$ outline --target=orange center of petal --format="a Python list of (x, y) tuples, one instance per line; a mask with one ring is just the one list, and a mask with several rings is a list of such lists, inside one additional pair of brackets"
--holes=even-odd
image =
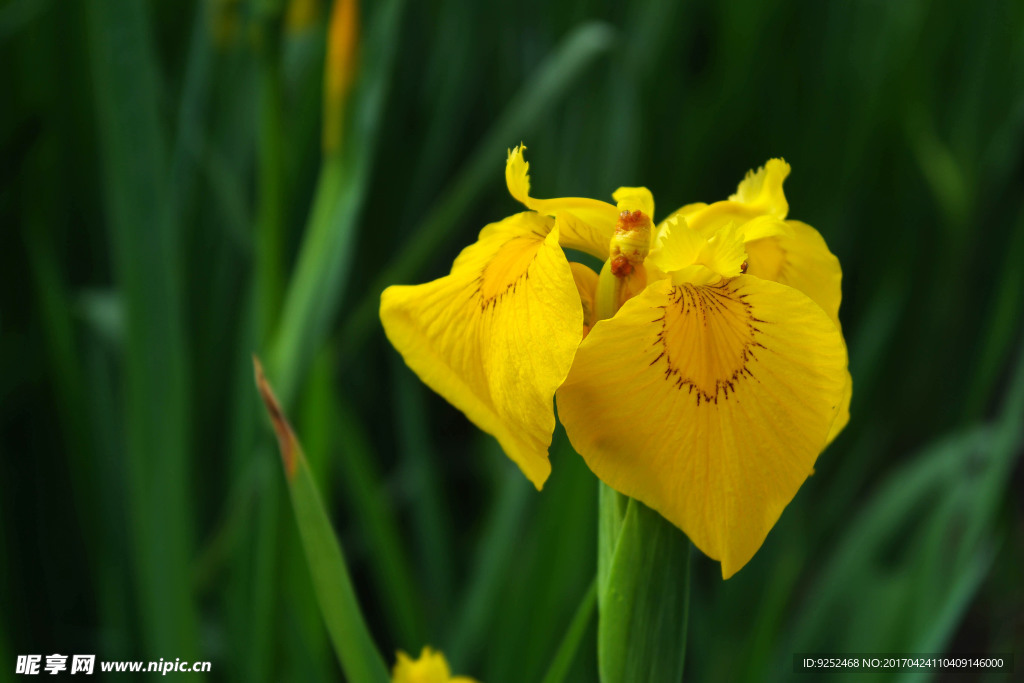
[(501, 248), (484, 269), (480, 277), (478, 290), (482, 299), (481, 305), (485, 308), (497, 301), (507, 293), (514, 292), (518, 283), (527, 278), (529, 269), (544, 241), (531, 235), (513, 238)]
[(662, 349), (652, 365), (661, 365), (665, 380), (694, 396), (697, 404), (716, 404), (721, 400), (727, 400), (736, 393), (743, 382), (758, 380), (747, 367), (765, 347), (758, 340), (761, 331), (758, 326), (766, 323), (753, 316), (750, 305), (730, 285), (730, 279), (711, 285), (685, 284), (673, 287), (670, 302), (663, 307), (662, 328), (655, 343)]

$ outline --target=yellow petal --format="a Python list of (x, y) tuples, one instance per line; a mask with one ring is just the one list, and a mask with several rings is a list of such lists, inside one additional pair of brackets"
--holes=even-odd
[(839, 409), (833, 422), (828, 435), (826, 445), (832, 444), (832, 442), (845, 427), (848, 423), (850, 418), (850, 405), (852, 397), (852, 377), (848, 370), (845, 379), (844, 389), (840, 402)]
[(788, 226), (786, 221), (767, 214), (752, 219), (743, 224), (740, 229), (743, 239), (747, 242), (768, 237), (779, 236), (792, 236), (792, 229)]
[[(747, 242), (748, 264), (747, 274), (774, 281), (793, 287), (804, 293), (822, 308), (841, 331), (841, 325), (838, 314), (840, 309), (842, 272), (839, 261), (830, 251), (821, 235), (812, 227), (799, 221), (786, 220), (788, 234), (773, 236)], [(852, 396), (852, 379), (847, 371), (846, 384), (838, 413), (828, 437), (828, 444), (839, 434), (849, 421), (849, 408)]]
[(688, 204), (673, 212), (672, 216), (679, 216), (686, 217), (692, 215), (708, 206), (708, 204), (703, 202), (697, 202)]
[(424, 647), (418, 659), (413, 660), (401, 650), (397, 654), (397, 660), (392, 673), (392, 683), (476, 683), (472, 679), (464, 677), (451, 677), (450, 668), (443, 654), (433, 650), (429, 647)]
[(702, 252), (699, 262), (714, 272), (724, 277), (732, 277), (741, 274), (742, 265), (746, 259), (745, 246), (741, 234), (734, 223), (729, 223), (709, 238), (706, 246)]
[(729, 197), (729, 201), (738, 202), (755, 209), (760, 213), (765, 213), (784, 219), (788, 212), (788, 203), (785, 197), (782, 187), (784, 181), (790, 172), (790, 165), (781, 159), (772, 159), (756, 171), (749, 171), (739, 185), (736, 193)]
[(702, 284), (718, 280), (722, 277), (732, 277), (741, 274), (746, 255), (742, 235), (733, 223), (729, 223), (707, 236), (689, 228), (685, 219), (679, 216), (672, 216), (659, 230), (657, 246), (650, 254), (648, 261), (662, 272), (671, 273), (675, 285), (687, 282)]
[(785, 223), (791, 231), (790, 235), (769, 237), (747, 243), (748, 263), (748, 274), (786, 284), (799, 290), (821, 306), (838, 327), (838, 314), (841, 301), (841, 287), (842, 271), (838, 260), (830, 251), (821, 235), (812, 227), (799, 221), (790, 220)]
[(847, 360), (840, 332), (816, 304), (793, 288), (743, 275), (714, 285), (673, 285), (669, 279), (655, 282), (608, 320), (597, 323), (580, 347), (570, 374), (557, 396), (558, 411), (572, 444), (599, 478), (617, 491), (640, 500), (680, 527), (703, 552), (720, 562), (726, 579), (749, 561), (813, 467), (824, 446), (843, 394)]
[(583, 338), (585, 338), (596, 321), (596, 294), (598, 282), (598, 274), (589, 267), (581, 263), (570, 262), (572, 273), (581, 301), (583, 312)]
[(566, 376), (582, 334), (583, 312), (570, 267), (558, 243), (560, 225), (551, 219), (527, 211), (482, 229), (479, 240), (461, 253), (449, 275), (419, 286), (391, 286), (382, 294), (380, 314), (387, 337), (420, 379), (461, 411), (482, 430), (491, 434), (539, 490), (550, 472), (548, 451), (554, 427), (553, 394)]
[(617, 203), (617, 209), (620, 213), (623, 211), (634, 211), (639, 210), (646, 214), (653, 222), (654, 218), (654, 201), (653, 196), (649, 189), (645, 187), (620, 187), (612, 195)]
[(669, 218), (678, 216), (685, 218), (690, 226), (707, 237), (731, 221), (748, 233), (745, 239), (752, 240), (786, 230), (777, 224), (765, 223), (756, 227), (744, 225), (749, 221), (764, 216), (779, 220), (785, 219), (788, 212), (788, 204), (783, 191), (783, 183), (790, 171), (789, 165), (781, 159), (772, 159), (756, 172), (749, 171), (745, 179), (739, 184), (738, 191), (726, 200), (710, 204), (696, 203), (687, 205), (672, 213)]
[(524, 157), (525, 146), (521, 145), (509, 151), (506, 166), (506, 181), (510, 194), (525, 206), (542, 214), (561, 218), (560, 233), (560, 243), (563, 247), (575, 249), (592, 255), (603, 261), (608, 258), (610, 241), (614, 231), (619, 212), (616, 207), (606, 202), (585, 198), (574, 198), (537, 199), (530, 196), (529, 164)]
[(659, 226), (655, 247), (648, 256), (648, 261), (654, 265), (663, 272), (668, 273), (680, 270), (696, 262), (707, 243), (706, 239), (698, 232), (689, 228), (685, 219), (677, 212)]

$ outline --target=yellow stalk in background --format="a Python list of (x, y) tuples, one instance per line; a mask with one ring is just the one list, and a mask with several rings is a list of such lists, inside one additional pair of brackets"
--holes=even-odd
[(288, 5), (285, 18), (285, 24), (286, 28), (289, 33), (299, 33), (316, 25), (320, 15), (320, 4), (319, 0), (291, 0)]
[(340, 149), (347, 96), (353, 83), (356, 69), (359, 35), (358, 25), (359, 21), (358, 0), (337, 0), (333, 5), (328, 31), (325, 71), (324, 94), (323, 148), (325, 155), (330, 156), (338, 153)]

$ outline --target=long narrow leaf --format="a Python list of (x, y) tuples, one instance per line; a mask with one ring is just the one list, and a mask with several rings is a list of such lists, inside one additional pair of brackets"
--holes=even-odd
[(583, 636), (593, 616), (596, 605), (596, 580), (588, 588), (571, 622), (542, 683), (562, 683), (568, 674)]
[(342, 669), (351, 683), (389, 683), (387, 668), (372, 639), (361, 611), (349, 574), (342, 549), (321, 501), (317, 487), (300, 445), (279, 403), (265, 377), (259, 360), (254, 358), (256, 384), (267, 410), (276, 433), (293, 508), (321, 611)]
[(387, 95), (392, 63), (397, 49), (403, 0), (392, 0), (378, 6), (375, 24), (367, 35), (362, 63), (366, 65), (351, 96), (350, 106), (353, 112), (342, 152), (329, 157), (322, 170), (310, 219), (299, 255), (295, 272), (288, 287), (278, 325), (272, 338), (268, 360), (270, 366), (279, 376), (279, 390), (285, 405), (290, 405), (303, 374), (326, 336), (347, 282), (348, 269), (353, 258), (352, 247), (357, 237), (355, 231), (371, 173), (383, 106)]
[(91, 41), (92, 72), (95, 80), (98, 125), (113, 253), (120, 293), (125, 307), (127, 338), (126, 381), (127, 466), (131, 472), (131, 498), (140, 603), (145, 638), (152, 652), (181, 653), (185, 658), (197, 652), (197, 617), (190, 590), (191, 516), (188, 488), (187, 362), (180, 300), (178, 232), (170, 214), (165, 143), (159, 115), (159, 84), (146, 3), (99, 0), (86, 3)]

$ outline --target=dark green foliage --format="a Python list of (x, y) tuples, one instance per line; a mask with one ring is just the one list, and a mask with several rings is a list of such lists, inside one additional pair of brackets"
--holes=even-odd
[(792, 215), (821, 231), (845, 269), (842, 318), (854, 380), (852, 418), (750, 564), (725, 583), (716, 564), (694, 554), (686, 674), (691, 680), (789, 680), (793, 651), (1008, 651), (1024, 643), (1020, 504), (1024, 362), (1024, 4), (1007, 0), (965, 3), (768, 1), (611, 3), (606, 1), (487, 3), (470, 0), (362, 2), (364, 46), (341, 159), (322, 167), (319, 147), (324, 24), (266, 39), (285, 25), (264, 0), (10, 0), (0, 3), (0, 220), (6, 239), (0, 262), (0, 669), (9, 672), (17, 653), (94, 652), (102, 659), (211, 659), (213, 681), (337, 680), (341, 676), (320, 618), (273, 443), (251, 381), (251, 352), (260, 352), (307, 448), (311, 469), (344, 547), (355, 588), (384, 659), (429, 644), (448, 653), (455, 671), (491, 683), (535, 681), (571, 662), (566, 681), (597, 680), (597, 628), (584, 620), (598, 554), (597, 482), (558, 431), (552, 450), (553, 476), (538, 495), (488, 437), (414, 379), (385, 340), (375, 316), (381, 287), (439, 277), (483, 225), (520, 209), (504, 189), (505, 148), (527, 143), (535, 196), (608, 196), (619, 185), (648, 185), (662, 217), (684, 203), (725, 198), (748, 169), (781, 155), (794, 167), (786, 186)]

